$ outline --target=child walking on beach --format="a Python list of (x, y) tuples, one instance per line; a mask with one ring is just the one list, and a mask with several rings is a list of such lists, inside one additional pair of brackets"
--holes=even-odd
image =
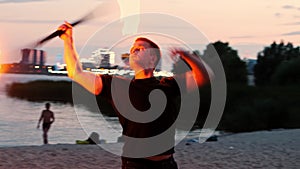
[(45, 106), (46, 109), (42, 111), (41, 115), (38, 122), (37, 128), (41, 127), (40, 126), (40, 123), (43, 119), (43, 138), (44, 144), (48, 144), (48, 136), (47, 134), (51, 126), (51, 125), (55, 120), (54, 114), (50, 109), (50, 103), (46, 103)]

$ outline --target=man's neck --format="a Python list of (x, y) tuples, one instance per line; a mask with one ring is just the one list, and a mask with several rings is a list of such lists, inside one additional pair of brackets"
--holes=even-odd
[(154, 76), (153, 71), (153, 69), (143, 69), (145, 70), (136, 71), (135, 74), (135, 79), (143, 79), (150, 78)]

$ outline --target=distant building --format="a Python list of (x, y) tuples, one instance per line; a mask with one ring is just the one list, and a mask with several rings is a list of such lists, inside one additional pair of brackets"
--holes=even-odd
[(121, 58), (124, 64), (124, 68), (129, 68), (129, 58), (130, 54), (129, 53), (125, 53), (121, 55)]
[(256, 59), (246, 59), (243, 61), (245, 61), (247, 66), (247, 70), (248, 74), (253, 75), (254, 73), (254, 66), (256, 65), (257, 61)]
[(257, 63), (257, 60), (255, 59), (244, 59), (245, 62), (247, 67), (245, 68), (247, 68), (248, 78), (248, 85), (252, 86), (256, 86), (255, 85), (254, 79), (255, 81), (254, 72), (254, 68)]
[(96, 62), (91, 58), (88, 59), (84, 58), (80, 60), (81, 64), (82, 64), (82, 68), (85, 70), (91, 71), (89, 70), (93, 69), (97, 69)]
[(26, 48), (21, 50), (22, 56), (22, 60), (21, 58), (20, 64), (31, 65), (37, 66), (36, 65), (42, 66), (45, 65), (46, 58), (45, 54), (46, 55), (44, 51), (42, 50), (30, 49)]
[(26, 49), (21, 49), (21, 55), (22, 53), (21, 61), (18, 63), (6, 64), (2, 64), (1, 67), (0, 72), (5, 73), (12, 73), (39, 74), (48, 74), (48, 70), (51, 69), (51, 66), (47, 66), (45, 65), (46, 57), (46, 53), (42, 50), (31, 49), (25, 48)]
[(92, 54), (91, 58), (92, 58), (97, 66), (98, 64), (100, 68), (109, 68), (115, 65), (115, 52), (111, 51), (109, 51), (109, 49), (100, 48), (100, 49), (93, 51)]

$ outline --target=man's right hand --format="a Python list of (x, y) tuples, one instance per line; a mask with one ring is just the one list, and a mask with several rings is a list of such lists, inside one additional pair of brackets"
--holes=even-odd
[(60, 30), (64, 32), (61, 36), (60, 34), (60, 38), (65, 41), (68, 40), (72, 40), (72, 33), (73, 35), (72, 30), (72, 25), (69, 23), (65, 21), (65, 24), (63, 24), (60, 26), (59, 26), (57, 30)]

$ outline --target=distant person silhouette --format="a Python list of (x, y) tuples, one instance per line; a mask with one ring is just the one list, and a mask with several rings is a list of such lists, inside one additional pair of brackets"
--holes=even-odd
[(100, 137), (98, 133), (94, 132), (92, 132), (88, 139), (85, 141), (88, 141), (90, 145), (91, 144), (99, 144), (100, 142), (100, 138), (99, 140)]
[(100, 142), (100, 137), (98, 133), (96, 132), (92, 132), (89, 137), (88, 139), (84, 140), (76, 140), (76, 144), (100, 144), (101, 140)]
[(43, 119), (43, 125), (42, 123), (43, 131), (43, 138), (44, 144), (48, 144), (48, 136), (47, 134), (51, 126), (51, 125), (55, 120), (54, 114), (50, 109), (50, 103), (46, 103), (45, 106), (46, 109), (41, 112), (41, 115), (38, 122), (37, 128), (41, 127), (40, 126), (40, 123)]

